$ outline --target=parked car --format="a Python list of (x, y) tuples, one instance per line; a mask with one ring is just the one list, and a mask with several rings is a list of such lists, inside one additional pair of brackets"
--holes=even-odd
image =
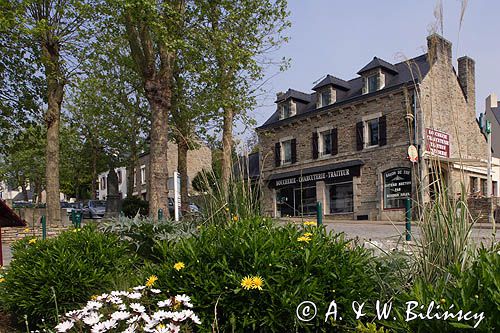
[[(175, 213), (174, 208), (174, 199), (170, 197), (168, 199), (168, 206), (170, 217), (173, 218)], [(189, 203), (189, 213), (194, 214), (200, 214), (201, 212), (200, 208), (195, 204), (193, 203)], [(179, 216), (182, 216), (182, 211), (180, 205), (179, 206)]]
[(88, 200), (90, 201), (84, 203), (83, 206), (83, 218), (88, 218), (92, 219), (97, 218), (103, 218), (106, 211), (106, 201), (98, 200)]

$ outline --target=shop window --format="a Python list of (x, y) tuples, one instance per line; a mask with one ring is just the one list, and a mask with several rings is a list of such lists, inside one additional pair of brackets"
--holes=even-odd
[(383, 174), (384, 189), (383, 190), (384, 195), (383, 199), (384, 201), (384, 209), (397, 209), (404, 208), (406, 198), (411, 198), (411, 188), (412, 184), (411, 179), (411, 170), (408, 168), (395, 168), (385, 171)]
[(304, 188), (299, 188), (295, 189), (294, 193), (295, 201), (295, 215), (297, 216), (314, 215), (316, 212), (316, 186), (312, 187)]
[(349, 213), (353, 212), (353, 182), (346, 182), (348, 183), (333, 184), (329, 186), (330, 204), (330, 214)]

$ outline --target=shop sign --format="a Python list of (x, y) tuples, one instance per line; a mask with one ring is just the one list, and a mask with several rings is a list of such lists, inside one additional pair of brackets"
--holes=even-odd
[[(353, 175), (353, 168), (346, 168), (344, 169), (334, 170), (317, 173), (299, 176), (292, 177), (276, 180), (275, 186), (277, 187), (304, 183), (308, 182), (321, 181), (332, 181), (345, 178), (352, 179)], [(359, 167), (355, 168), (359, 170)]]
[(446, 133), (432, 129), (426, 127), (426, 150), (433, 155), (446, 158), (450, 158), (450, 150), (449, 135)]
[(387, 171), (383, 173), (384, 183), (384, 208), (400, 208), (404, 207), (404, 199), (411, 197), (411, 188), (412, 184), (411, 177), (411, 170), (408, 168), (395, 168)]

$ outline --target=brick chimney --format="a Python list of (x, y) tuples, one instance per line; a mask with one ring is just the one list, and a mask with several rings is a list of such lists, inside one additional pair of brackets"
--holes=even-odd
[(451, 67), (452, 55), (452, 43), (444, 38), (440, 34), (434, 33), (427, 37), (428, 55), (429, 60), (431, 64), (432, 64), (439, 60), (440, 61), (445, 60)]
[(475, 100), (475, 61), (467, 56), (464, 56), (458, 59), (458, 78), (463, 90), (469, 109), (475, 114), (476, 109), (475, 108), (476, 101)]

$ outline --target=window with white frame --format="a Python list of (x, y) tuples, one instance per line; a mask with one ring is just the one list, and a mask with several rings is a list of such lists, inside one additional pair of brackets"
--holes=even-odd
[(141, 183), (142, 185), (146, 184), (146, 172), (145, 165), (142, 165), (140, 169), (141, 177)]
[(367, 87), (366, 91), (369, 93), (379, 90), (379, 74), (368, 76), (366, 81)]
[(324, 130), (320, 132), (319, 133), (318, 147), (319, 155), (322, 156), (327, 156), (332, 154), (332, 134), (331, 129), (327, 129), (329, 130)]
[(379, 143), (379, 120), (380, 119), (376, 118), (375, 119), (371, 119), (367, 121), (366, 121), (365, 125), (366, 131), (366, 138), (365, 143), (366, 141), (366, 147), (377, 146)]
[(326, 91), (321, 92), (321, 107), (326, 106), (331, 104), (331, 92), (330, 90), (326, 90)]
[(282, 117), (283, 119), (291, 117), (291, 107), (289, 103), (284, 103), (282, 106)]
[(282, 164), (288, 164), (292, 162), (292, 140), (290, 139), (285, 140), (281, 141), (281, 148)]

